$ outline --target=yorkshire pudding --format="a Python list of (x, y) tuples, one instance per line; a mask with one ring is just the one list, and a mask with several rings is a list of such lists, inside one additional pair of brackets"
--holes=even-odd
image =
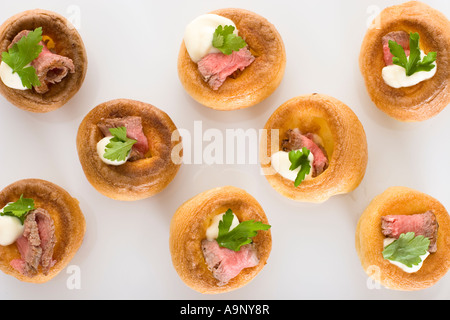
[(206, 236), (206, 230), (211, 223), (211, 219), (216, 215), (231, 209), (240, 221), (254, 220), (268, 224), (266, 215), (257, 201), (244, 190), (230, 186), (225, 186), (206, 191), (192, 198), (179, 207), (171, 221), (169, 242), (173, 265), (181, 279), (191, 288), (201, 293), (208, 294), (224, 293), (242, 287), (251, 281), (261, 270), (267, 262), (271, 249), (272, 242), (270, 230), (264, 231), (259, 231), (253, 239), (253, 244), (256, 249), (259, 262), (256, 266), (244, 269), (234, 278), (225, 285), (220, 286), (207, 266), (201, 247), (201, 242)]
[(233, 21), (239, 31), (239, 35), (247, 42), (250, 51), (256, 59), (244, 70), (236, 76), (229, 76), (218, 90), (212, 90), (202, 78), (197, 65), (190, 57), (183, 42), (180, 49), (178, 59), (178, 75), (183, 86), (190, 96), (203, 105), (216, 110), (234, 110), (252, 106), (262, 101), (274, 92), (279, 85), (284, 75), (286, 60), (284, 44), (279, 33), (274, 26), (264, 18), (252, 12), (242, 9), (229, 8), (217, 10), (210, 13), (225, 17)]
[[(450, 266), (450, 219), (448, 213), (441, 203), (427, 194), (405, 187), (390, 187), (372, 200), (361, 216), (357, 224), (355, 241), (356, 249), (362, 265), (367, 274), (387, 288), (399, 290), (418, 290), (432, 286), (447, 272)], [(438, 225), (437, 244), (437, 251), (429, 255), (423, 263), (422, 267), (416, 273), (407, 273), (383, 258), (383, 237), (381, 225), (381, 217), (388, 215), (409, 215), (422, 213), (428, 210), (433, 210)]]
[(69, 101), (79, 90), (85, 78), (87, 70), (87, 56), (83, 42), (80, 35), (67, 19), (56, 13), (46, 10), (36, 9), (20, 13), (8, 19), (0, 28), (0, 52), (7, 51), (9, 46), (16, 35), (23, 30), (33, 30), (39, 27), (43, 28), (43, 36), (50, 38), (55, 47), (51, 49), (52, 52), (65, 57), (70, 58), (73, 62), (75, 69), (75, 73), (69, 73), (63, 78), (61, 82), (50, 85), (50, 90), (43, 94), (37, 93), (34, 89), (24, 90), (18, 90), (9, 88), (0, 80), (0, 93), (10, 102), (14, 105), (24, 110), (39, 113), (43, 113), (55, 110), (59, 108)]
[[(265, 176), (273, 188), (282, 195), (294, 200), (320, 203), (335, 195), (352, 191), (359, 185), (364, 176), (368, 159), (366, 136), (362, 125), (353, 111), (346, 105), (335, 98), (320, 94), (311, 94), (292, 98), (280, 106), (271, 116), (265, 126), (260, 148), (260, 160), (263, 172)], [(294, 182), (283, 177), (272, 168), (271, 161), (272, 154), (281, 150), (283, 140), (290, 129), (298, 129), (304, 134), (309, 133), (317, 135), (322, 143), (321, 147), (325, 152), (328, 158), (328, 167), (319, 175), (310, 180), (303, 181), (298, 187), (294, 187)]]
[[(181, 141), (172, 140), (172, 135), (178, 135), (177, 127), (166, 113), (150, 104), (127, 99), (117, 99), (100, 104), (88, 113), (79, 126), (77, 137), (77, 148), (80, 162), (87, 178), (94, 188), (104, 195), (117, 200), (131, 201), (149, 197), (161, 191), (172, 181), (179, 169), (181, 163)], [(129, 116), (139, 116), (142, 121), (143, 132), (148, 141), (149, 153), (145, 158), (135, 161), (128, 161), (124, 164), (119, 166), (109, 165), (103, 162), (97, 152), (97, 143), (104, 137), (97, 125), (104, 119), (121, 118)], [(180, 157), (172, 160), (172, 152), (176, 145), (180, 153), (174, 156)]]
[[(426, 120), (438, 114), (450, 103), (450, 54), (450, 22), (442, 13), (423, 3), (412, 1), (384, 9), (369, 28), (362, 43), (359, 59), (360, 68), (370, 97), (377, 107), (390, 116), (398, 120), (408, 122)], [(420, 47), (425, 53), (432, 52), (437, 52), (436, 73), (432, 78), (421, 82), (411, 87), (394, 88), (385, 83), (382, 77), (382, 70), (384, 66), (382, 40), (383, 36), (394, 31), (404, 31), (408, 33), (420, 33)]]
[(0, 193), (0, 208), (2, 208), (10, 202), (14, 202), (18, 200), (22, 194), (24, 198), (33, 198), (36, 207), (45, 209), (49, 214), (53, 220), (54, 224), (56, 241), (53, 253), (53, 258), (56, 262), (46, 276), (41, 272), (32, 277), (26, 276), (14, 269), (10, 264), (12, 260), (21, 258), (21, 256), (15, 243), (8, 246), (0, 246), (0, 269), (5, 273), (11, 275), (24, 282), (39, 283), (44, 283), (55, 277), (58, 273), (66, 267), (80, 247), (82, 243), (85, 232), (85, 220), (79, 206), (79, 202), (66, 191), (60, 187), (50, 182), (36, 179), (26, 179), (15, 182), (3, 189)]

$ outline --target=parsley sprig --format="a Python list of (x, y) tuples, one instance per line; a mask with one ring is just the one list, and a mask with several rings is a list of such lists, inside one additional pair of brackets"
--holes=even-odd
[(133, 139), (127, 138), (127, 131), (126, 127), (120, 127), (116, 128), (110, 128), (109, 131), (113, 136), (110, 141), (106, 146), (104, 157), (105, 158), (112, 161), (125, 161), (133, 146), (137, 141)]
[(11, 203), (7, 205), (0, 211), (0, 215), (3, 216), (12, 216), (18, 218), (21, 222), (23, 226), (27, 214), (31, 211), (35, 209), (35, 204), (33, 199), (27, 198), (23, 198), (23, 193), (20, 197), (20, 199), (13, 203)]
[(412, 267), (412, 265), (418, 265), (422, 260), (419, 256), (426, 254), (430, 244), (430, 240), (422, 235), (416, 236), (414, 232), (408, 232), (400, 235), (399, 238), (387, 246), (385, 248), (382, 253), (384, 258), (392, 261), (396, 261), (401, 263), (409, 267)]
[(233, 219), (233, 214), (231, 209), (228, 209), (224, 215), (219, 223), (219, 232), (218, 237), (216, 240), (221, 247), (225, 247), (232, 250), (236, 251), (240, 250), (241, 246), (252, 243), (252, 238), (257, 235), (257, 231), (262, 230), (268, 230), (271, 226), (258, 221), (250, 220), (241, 222), (241, 223), (231, 230), (230, 229)]
[(29, 65), (33, 60), (37, 58), (42, 51), (43, 46), (39, 44), (42, 40), (42, 26), (28, 33), (28, 35), (24, 36), (9, 49), (8, 52), (2, 52), (2, 61), (12, 68), (13, 73), (17, 73), (22, 81), (22, 85), (30, 90), (34, 86), (39, 86), (41, 85), (34, 67)]
[(241, 37), (234, 34), (235, 27), (231, 25), (224, 25), (226, 26), (219, 25), (216, 29), (213, 35), (212, 45), (226, 55), (230, 55), (234, 51), (238, 51), (242, 48), (246, 47), (247, 43)]
[(410, 33), (410, 54), (408, 58), (403, 48), (403, 47), (394, 41), (389, 39), (389, 45), (390, 51), (394, 57), (392, 59), (393, 64), (398, 65), (404, 68), (407, 76), (410, 76), (415, 73), (421, 71), (428, 71), (432, 70), (436, 65), (432, 63), (436, 60), (437, 54), (436, 52), (430, 52), (425, 56), (421, 60), (421, 54), (419, 46), (419, 40), (420, 38), (418, 33)]
[(298, 187), (305, 178), (310, 172), (311, 166), (310, 162), (308, 158), (310, 153), (310, 150), (304, 147), (300, 150), (293, 150), (289, 152), (289, 160), (291, 163), (289, 170), (293, 171), (294, 170), (300, 167), (300, 169), (294, 182), (295, 187)]

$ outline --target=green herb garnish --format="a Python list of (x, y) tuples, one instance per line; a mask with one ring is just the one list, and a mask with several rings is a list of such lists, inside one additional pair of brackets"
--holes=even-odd
[(43, 46), (39, 44), (42, 40), (42, 28), (40, 27), (30, 32), (13, 45), (7, 52), (2, 52), (2, 61), (12, 68), (13, 73), (17, 73), (21, 79), (23, 87), (30, 89), (34, 86), (39, 86), (41, 85), (34, 67), (29, 65), (33, 60), (37, 58), (42, 51)]
[(127, 138), (127, 131), (126, 127), (120, 127), (116, 128), (110, 128), (109, 131), (112, 134), (113, 138), (111, 138), (109, 143), (106, 146), (104, 157), (105, 158), (112, 161), (125, 161), (127, 157), (130, 152), (132, 147), (137, 141), (133, 139)]
[(27, 214), (31, 211), (35, 209), (34, 199), (24, 198), (22, 193), (19, 200), (13, 203), (11, 203), (7, 205), (0, 211), (0, 215), (3, 216), (12, 216), (18, 218), (21, 222), (23, 226), (25, 219), (25, 218)]
[(219, 223), (219, 232), (218, 237), (216, 240), (221, 247), (225, 247), (235, 251), (239, 251), (241, 246), (248, 244), (253, 242), (251, 238), (257, 235), (257, 231), (262, 230), (268, 230), (271, 226), (258, 221), (256, 222), (253, 220), (244, 221), (231, 230), (230, 229), (233, 219), (233, 214), (231, 209), (228, 209), (224, 215)]
[(383, 253), (384, 260), (385, 259), (399, 262), (409, 267), (412, 267), (412, 265), (417, 265), (423, 260), (419, 257), (425, 254), (428, 250), (430, 243), (429, 239), (421, 235), (415, 237), (415, 232), (408, 232), (400, 235), (399, 238), (384, 248)]
[(234, 51), (238, 51), (246, 46), (247, 46), (246, 42), (240, 37), (233, 33), (236, 27), (229, 25), (223, 26), (219, 25), (216, 29), (213, 35), (212, 45), (226, 55), (230, 55)]
[(304, 147), (300, 150), (293, 150), (289, 152), (289, 159), (291, 163), (289, 170), (293, 171), (299, 167), (300, 169), (294, 182), (295, 187), (298, 187), (305, 178), (310, 172), (311, 166), (310, 162), (308, 158), (310, 153), (310, 150)]
[(419, 46), (419, 38), (420, 38), (418, 33), (410, 33), (410, 54), (408, 58), (402, 46), (392, 40), (389, 40), (389, 45), (390, 51), (394, 57), (392, 58), (393, 64), (400, 66), (404, 68), (407, 76), (410, 76), (415, 73), (421, 71), (428, 71), (432, 70), (436, 65), (432, 63), (436, 60), (437, 52), (429, 52), (421, 61), (421, 54)]

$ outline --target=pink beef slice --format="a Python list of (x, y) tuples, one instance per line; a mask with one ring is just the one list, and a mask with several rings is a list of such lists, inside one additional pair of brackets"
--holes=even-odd
[(102, 119), (97, 125), (102, 132), (105, 137), (111, 136), (111, 133), (109, 131), (110, 128), (125, 127), (127, 130), (127, 137), (135, 140), (138, 142), (133, 145), (130, 156), (129, 161), (134, 161), (145, 158), (145, 154), (149, 151), (149, 146), (147, 138), (143, 132), (142, 121), (141, 117), (135, 116), (128, 116), (121, 118), (114, 118)]
[(238, 70), (242, 71), (252, 63), (256, 59), (246, 47), (238, 51), (234, 51), (229, 56), (222, 53), (212, 53), (207, 55), (198, 62), (198, 69), (204, 79), (213, 90), (218, 90), (222, 84), (223, 84), (227, 77), (231, 75)]
[(314, 160), (312, 165), (313, 169), (313, 177), (320, 175), (328, 166), (329, 162), (325, 151), (319, 144), (318, 139), (315, 134), (309, 133), (303, 135), (298, 128), (293, 129), (289, 129), (286, 133), (286, 138), (282, 142), (282, 150), (289, 152), (289, 151), (303, 149), (301, 148), (305, 147), (310, 150), (314, 157)]
[[(63, 78), (65, 78), (69, 72), (74, 74), (75, 68), (73, 61), (69, 58), (52, 53), (47, 47), (45, 43), (42, 40), (40, 43), (43, 47), (42, 51), (36, 59), (31, 62), (31, 64), (35, 69), (41, 85), (35, 88), (37, 93), (43, 94), (49, 91), (49, 84), (53, 84), (61, 82)], [(8, 48), (8, 49), (17, 42), (24, 36), (28, 35), (29, 30), (24, 30), (17, 34)]]
[(37, 273), (40, 260), (42, 253), (42, 249), (40, 246), (40, 239), (39, 235), (38, 226), (33, 213), (29, 213), (26, 218), (24, 224), (24, 231), (21, 237), (17, 239), (16, 244), (21, 255), (21, 259), (16, 259), (12, 260), (10, 264), (14, 268), (22, 274), (26, 276), (31, 277)]
[(383, 51), (384, 55), (384, 59), (386, 66), (391, 65), (393, 64), (392, 60), (393, 56), (391, 52), (390, 51), (389, 44), (389, 40), (395, 41), (396, 42), (403, 47), (403, 48), (407, 57), (410, 53), (409, 43), (410, 37), (408, 33), (404, 31), (395, 31), (387, 34), (382, 38)]
[(53, 219), (52, 219), (46, 210), (39, 208), (38, 209), (31, 211), (27, 216), (24, 222), (24, 230), (23, 235), (15, 242), (21, 255), (21, 259), (15, 259), (10, 262), (11, 266), (25, 276), (32, 277), (38, 272), (39, 265), (42, 265), (42, 271), (46, 276), (50, 269), (56, 262), (52, 259), (53, 251), (56, 241)]
[(41, 243), (40, 246), (42, 250), (42, 253), (40, 261), (44, 274), (46, 275), (50, 269), (57, 262), (53, 258), (53, 250), (56, 243), (55, 230), (54, 224), (52, 219), (46, 210), (38, 208), (34, 212), (36, 216), (36, 220), (38, 227), (39, 235)]
[(416, 236), (421, 235), (430, 239), (429, 252), (436, 252), (437, 248), (437, 240), (438, 224), (434, 214), (431, 210), (421, 214), (405, 215), (392, 215), (382, 216), (382, 233), (387, 237), (398, 239), (401, 234), (409, 232), (414, 232)]
[(205, 260), (209, 270), (211, 270), (213, 275), (219, 282), (219, 286), (226, 285), (229, 281), (235, 277), (244, 269), (256, 266), (259, 262), (256, 251), (253, 245), (249, 244), (242, 246), (238, 252), (227, 248), (220, 247), (216, 240), (211, 241), (204, 239), (201, 244)]

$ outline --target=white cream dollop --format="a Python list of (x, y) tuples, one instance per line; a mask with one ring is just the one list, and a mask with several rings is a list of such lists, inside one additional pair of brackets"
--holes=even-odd
[(212, 46), (213, 35), (217, 27), (220, 26), (231, 25), (235, 27), (234, 33), (237, 35), (238, 31), (233, 21), (225, 17), (214, 14), (205, 14), (198, 17), (188, 24), (185, 30), (184, 41), (187, 51), (192, 60), (196, 63), (199, 61), (205, 56), (211, 53), (221, 52), (218, 49)]
[[(394, 88), (408, 87), (413, 86), (423, 81), (427, 80), (431, 78), (435, 75), (437, 67), (436, 62), (434, 62), (435, 67), (429, 71), (420, 71), (415, 73), (410, 76), (406, 76), (405, 68), (397, 65), (391, 65), (387, 66), (382, 69), (382, 76), (385, 83)], [(421, 60), (426, 55), (421, 50)]]
[(27, 89), (22, 83), (21, 79), (17, 73), (13, 73), (12, 69), (9, 65), (2, 61), (0, 64), (0, 77), (3, 83), (8, 87), (14, 89), (23, 90), (27, 90)]
[(109, 165), (113, 165), (118, 166), (124, 164), (128, 159), (130, 155), (130, 152), (128, 155), (125, 160), (121, 161), (114, 160), (114, 161), (107, 159), (104, 157), (106, 146), (109, 144), (110, 140), (114, 137), (110, 136), (112, 137), (106, 137), (101, 140), (97, 143), (97, 152), (99, 156), (103, 162)]
[[(222, 220), (224, 213), (217, 215), (213, 217), (211, 223), (206, 232), (206, 239), (210, 241), (217, 239), (219, 230), (218, 225), (219, 227), (219, 222)], [(235, 214), (233, 212), (233, 218), (230, 230), (234, 229), (238, 224), (239, 226), (239, 221)]]
[[(11, 216), (0, 216), (0, 246), (7, 246), (13, 244), (16, 240), (22, 236), (24, 229), (24, 227), (18, 218)], [(0, 212), (3, 212), (3, 209), (1, 209)]]
[[(411, 273), (417, 272), (422, 267), (423, 263), (423, 262), (427, 257), (431, 253), (427, 251), (425, 254), (420, 256), (421, 260), (422, 260), (418, 265), (414, 265), (411, 267), (406, 266), (402, 263), (396, 261), (386, 260), (388, 261), (392, 264), (402, 269), (404, 272)], [(392, 242), (396, 240), (395, 238), (385, 238), (383, 242), (383, 246), (385, 247), (392, 243)]]
[[(299, 167), (293, 170), (289, 170), (291, 163), (289, 159), (289, 152), (279, 151), (271, 155), (271, 165), (274, 170), (279, 174), (288, 180), (295, 181), (299, 171), (300, 171), (301, 167)], [(306, 175), (304, 181), (312, 179), (312, 164), (314, 160), (314, 157), (311, 151), (308, 157), (308, 159), (311, 165), (311, 169), (308, 175)]]

